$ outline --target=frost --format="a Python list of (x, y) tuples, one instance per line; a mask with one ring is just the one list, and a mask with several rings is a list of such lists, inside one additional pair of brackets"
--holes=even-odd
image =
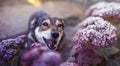
[[(111, 24), (100, 17), (89, 17), (85, 19), (79, 26), (79, 30), (78, 30), (73, 38), (73, 46), (70, 56), (69, 62), (77, 63), (78, 65), (79, 66), (89, 66), (91, 64), (96, 64), (101, 62), (101, 60), (99, 56), (97, 55), (96, 50), (99, 48), (104, 48), (109, 47), (113, 45), (114, 45), (117, 40), (117, 29), (112, 25)], [(72, 61), (71, 59), (72, 57)]]
[(89, 8), (88, 9), (86, 12), (86, 16), (95, 16), (104, 17), (102, 18), (107, 17), (114, 17), (119, 18), (120, 12), (120, 6), (119, 8), (120, 4), (120, 3), (113, 2), (107, 3), (109, 2), (100, 2), (98, 3), (97, 3), (93, 5)]
[(79, 44), (89, 43), (95, 46), (101, 47), (105, 47), (113, 45), (116, 41), (117, 39), (117, 33), (116, 35), (117, 29), (115, 27), (108, 22), (99, 17), (89, 17), (83, 21), (79, 27), (80, 30), (78, 31), (73, 39), (73, 41), (78, 41), (78, 45)]

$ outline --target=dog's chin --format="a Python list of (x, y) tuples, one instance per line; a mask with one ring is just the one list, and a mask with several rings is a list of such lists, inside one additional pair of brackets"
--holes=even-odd
[(55, 39), (46, 39), (44, 36), (43, 38), (45, 42), (45, 43), (49, 49), (54, 50), (58, 49), (57, 48), (56, 43), (57, 45), (57, 40)]

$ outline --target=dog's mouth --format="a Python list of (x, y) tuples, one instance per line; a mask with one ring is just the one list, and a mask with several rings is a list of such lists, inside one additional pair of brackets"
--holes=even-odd
[(56, 49), (57, 47), (56, 48), (57, 40), (55, 39), (46, 39), (44, 36), (43, 38), (44, 40), (47, 45), (48, 48), (52, 50)]

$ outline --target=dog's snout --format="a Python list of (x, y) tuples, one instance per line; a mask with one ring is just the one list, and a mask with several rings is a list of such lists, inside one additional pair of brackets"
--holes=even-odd
[(59, 33), (57, 31), (53, 31), (52, 30), (51, 35), (53, 38), (58, 38), (59, 37)]

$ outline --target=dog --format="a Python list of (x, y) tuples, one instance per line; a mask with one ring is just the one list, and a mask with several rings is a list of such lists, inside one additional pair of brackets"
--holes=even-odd
[(28, 38), (28, 45), (31, 46), (29, 45), (35, 42), (39, 43), (46, 47), (47, 47), (51, 50), (57, 50), (63, 39), (65, 35), (64, 30), (64, 23), (63, 19), (55, 17), (52, 17), (46, 13), (42, 11), (38, 12), (34, 14), (30, 17), (29, 23), (29, 27), (28, 31), (29, 29)]

